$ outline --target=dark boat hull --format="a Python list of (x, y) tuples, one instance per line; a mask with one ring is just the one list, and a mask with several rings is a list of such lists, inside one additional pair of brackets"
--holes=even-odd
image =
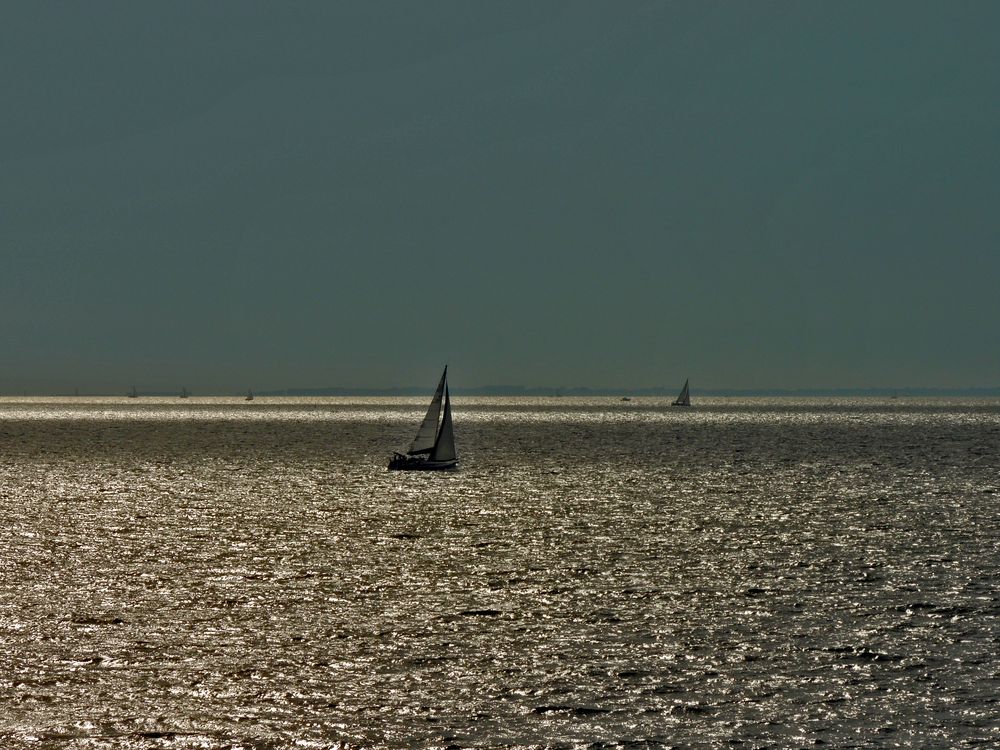
[(457, 468), (458, 459), (454, 459), (445, 461), (437, 461), (415, 456), (395, 456), (390, 461), (388, 465), (388, 470), (421, 471), (441, 471), (452, 470)]

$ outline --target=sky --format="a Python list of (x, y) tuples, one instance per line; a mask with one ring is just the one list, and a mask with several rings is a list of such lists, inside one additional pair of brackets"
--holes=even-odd
[(447, 361), (453, 385), (673, 387), (690, 376), (693, 388), (952, 387), (1000, 385), (1000, 2), (892, 2), (531, 1), (515, 2), (359, 0), (355, 2), (6, 2), (0, 24), (0, 393), (179, 389), (215, 393), (295, 387), (432, 386)]

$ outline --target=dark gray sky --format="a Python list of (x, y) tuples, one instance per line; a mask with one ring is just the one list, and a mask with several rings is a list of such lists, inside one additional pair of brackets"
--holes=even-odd
[(1000, 2), (978, 2), (469, 2), (38, 2), (5, 3), (0, 21), (0, 391), (187, 387), (202, 392), (293, 386), (434, 385), (441, 363), (451, 362), (454, 384), (678, 386), (686, 375), (701, 387), (963, 386), (1000, 384)]

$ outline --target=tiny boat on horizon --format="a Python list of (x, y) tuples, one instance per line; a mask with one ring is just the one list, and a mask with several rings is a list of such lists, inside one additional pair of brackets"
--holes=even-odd
[(683, 387), (677, 398), (672, 402), (672, 406), (691, 406), (689, 391), (689, 379), (686, 379)]

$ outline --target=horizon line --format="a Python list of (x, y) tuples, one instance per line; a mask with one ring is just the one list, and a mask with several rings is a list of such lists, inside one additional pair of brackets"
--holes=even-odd
[[(1000, 396), (1000, 385), (996, 386), (819, 387), (811, 386), (801, 387), (713, 388), (691, 389), (692, 396), (713, 397), (823, 397), (962, 396)], [(485, 385), (481, 386), (449, 388), (454, 395), (485, 396), (559, 397), (563, 396), (592, 397), (608, 396), (651, 397), (675, 397), (679, 389), (660, 386), (648, 387), (571, 386), (565, 387), (509, 385)], [(316, 397), (327, 396), (342, 397), (421, 396), (432, 393), (434, 387), (416, 386), (397, 386), (377, 388), (333, 386), (319, 387), (293, 387), (253, 391), (255, 397)], [(128, 397), (128, 392), (102, 390), (43, 392), (32, 389), (18, 389), (20, 393), (0, 393), (1, 398), (48, 397)], [(190, 397), (244, 397), (247, 390), (222, 390), (213, 388), (205, 392), (187, 391)], [(147, 391), (137, 390), (138, 397), (180, 397), (180, 391), (152, 389)]]

